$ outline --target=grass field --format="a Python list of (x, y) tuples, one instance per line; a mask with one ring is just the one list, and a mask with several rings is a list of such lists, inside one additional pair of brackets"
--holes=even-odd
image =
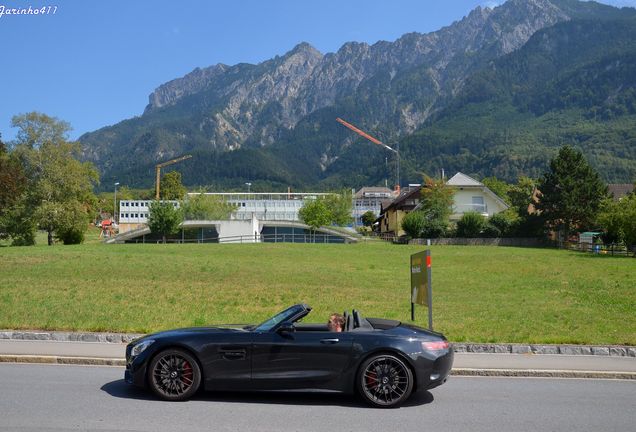
[[(406, 321), (410, 319), (409, 286), (409, 255), (423, 249), (415, 246), (399, 246), (382, 243), (351, 245), (256, 244), (252, 245), (114, 245), (88, 244), (77, 246), (0, 247), (0, 328), (146, 332), (173, 327), (222, 323), (254, 323), (293, 303), (306, 302), (315, 308), (307, 321), (325, 322), (329, 312), (357, 308), (366, 316), (386, 317)], [(636, 259), (593, 256), (558, 250), (521, 248), (432, 246), (433, 269), (434, 327), (453, 341), (618, 344), (636, 345)], [(426, 308), (417, 306), (417, 324), (425, 326), (427, 322)]]

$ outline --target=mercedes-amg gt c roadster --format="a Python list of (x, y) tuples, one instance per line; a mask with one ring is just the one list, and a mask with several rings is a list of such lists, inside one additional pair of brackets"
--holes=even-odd
[(342, 332), (330, 331), (327, 324), (312, 324), (299, 322), (312, 311), (308, 305), (297, 303), (259, 325), (239, 327), (209, 327), (172, 330), (148, 335), (134, 341), (127, 346), (125, 379), (128, 383), (151, 389), (159, 397), (166, 400), (184, 400), (190, 398), (202, 387), (206, 390), (254, 390), (323, 389), (359, 394), (367, 403), (377, 407), (395, 407), (401, 404), (414, 392), (433, 388), (446, 382), (453, 363), (453, 351), (444, 335), (398, 321), (363, 317), (355, 310), (344, 314), (345, 324)]

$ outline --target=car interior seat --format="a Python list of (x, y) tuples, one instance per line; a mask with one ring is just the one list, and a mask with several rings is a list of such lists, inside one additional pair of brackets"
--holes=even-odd
[(357, 310), (353, 309), (352, 311), (353, 321), (352, 319), (353, 323), (352, 329), (354, 330), (359, 327), (360, 327), (360, 318), (359, 314)]
[(353, 320), (353, 327), (352, 331), (370, 331), (374, 330), (373, 326), (365, 319), (363, 318), (357, 310), (352, 310)]
[(343, 330), (344, 331), (351, 331), (352, 322), (351, 317), (345, 309), (343, 316), (345, 320), (345, 324)]

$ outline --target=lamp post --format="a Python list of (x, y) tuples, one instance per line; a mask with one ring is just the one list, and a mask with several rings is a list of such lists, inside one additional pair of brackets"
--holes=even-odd
[(250, 182), (246, 182), (245, 185), (247, 185), (248, 191), (248, 195), (250, 192), (252, 183)]
[(117, 201), (117, 187), (120, 183), (119, 182), (115, 182), (114, 185), (114, 207), (113, 218), (113, 222), (117, 223), (117, 207), (116, 209)]

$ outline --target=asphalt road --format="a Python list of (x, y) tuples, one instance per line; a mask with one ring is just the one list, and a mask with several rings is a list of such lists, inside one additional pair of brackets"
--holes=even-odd
[(404, 408), (390, 410), (371, 409), (360, 403), (355, 397), (331, 393), (205, 393), (188, 402), (170, 403), (155, 400), (149, 393), (129, 387), (122, 380), (123, 368), (83, 366), (0, 364), (0, 431), (65, 431), (69, 430), (164, 431), (392, 431), (417, 431), (424, 430), (465, 431), (622, 431), (633, 430), (636, 419), (636, 382), (604, 380), (452, 377), (446, 385), (412, 397)]

